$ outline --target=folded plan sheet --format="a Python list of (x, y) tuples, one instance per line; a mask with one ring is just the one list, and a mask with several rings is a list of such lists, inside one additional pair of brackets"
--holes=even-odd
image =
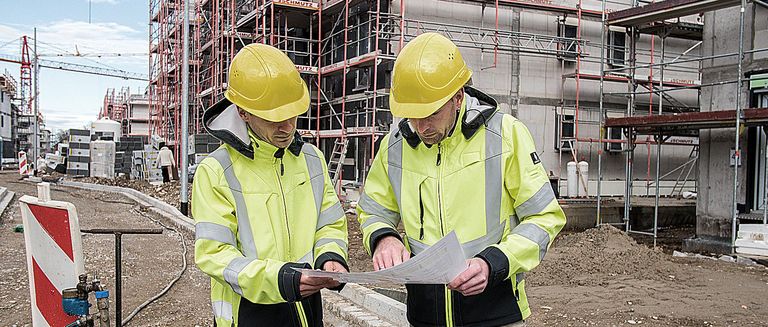
[(376, 284), (447, 284), (467, 268), (466, 261), (462, 248), (459, 243), (455, 232), (451, 232), (442, 239), (416, 256), (399, 265), (386, 269), (374, 272), (354, 272), (350, 273), (330, 272), (307, 269), (295, 269), (310, 277), (329, 277), (343, 283)]

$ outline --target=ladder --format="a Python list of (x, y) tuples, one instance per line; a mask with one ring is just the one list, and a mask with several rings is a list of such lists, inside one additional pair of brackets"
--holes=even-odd
[[(670, 193), (670, 196), (675, 195), (676, 191), (678, 197), (682, 196), (682, 193), (687, 183), (692, 172), (696, 165), (699, 158), (699, 145), (694, 145), (689, 155), (688, 160), (684, 164), (680, 166), (681, 170)], [(686, 175), (683, 178), (683, 173)], [(696, 181), (694, 178), (694, 184)]]
[(343, 162), (346, 156), (349, 140), (348, 138), (344, 137), (335, 140), (334, 147), (328, 163), (328, 170), (332, 184), (335, 186), (341, 178), (342, 172)]

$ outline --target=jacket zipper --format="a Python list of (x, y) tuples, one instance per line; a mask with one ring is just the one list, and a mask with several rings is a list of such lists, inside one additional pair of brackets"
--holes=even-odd
[(309, 327), (305, 311), (303, 310), (303, 306), (301, 302), (296, 302), (295, 304), (297, 309), (297, 313), (299, 317), (300, 323), (301, 326), (305, 327)]
[(288, 258), (292, 258), (291, 255), (291, 234), (289, 225), (289, 221), (287, 213), (287, 206), (283, 186), (281, 181), (281, 177), (284, 172), (284, 168), (283, 164), (282, 157), (279, 157), (280, 165), (279, 171), (280, 172), (276, 171), (276, 175), (280, 191), (280, 195), (283, 206), (283, 214), (285, 221), (285, 223), (287, 234), (288, 245), (286, 246), (287, 256)]
[[(438, 184), (438, 210), (440, 221), (441, 238), (445, 236), (443, 216), (442, 199), (442, 173), (441, 158), (442, 150), (441, 143), (438, 143), (438, 150), (436, 162), (436, 165), (438, 169), (438, 174), (437, 178)], [(451, 291), (444, 285), (445, 293), (445, 311), (446, 327), (453, 327), (452, 300)]]
[(421, 185), (420, 183), (419, 190), (419, 195), (420, 215), (420, 233), (419, 240), (423, 241), (424, 237), (424, 211), (423, 200), (421, 190)]
[(442, 197), (442, 185), (441, 181), (442, 177), (441, 156), (441, 143), (438, 143), (438, 152), (437, 156), (436, 165), (438, 168), (438, 174), (437, 178), (438, 184), (438, 210), (440, 223), (441, 237), (444, 237), (445, 235), (443, 220)]
[(446, 326), (448, 327), (452, 327), (454, 324), (452, 310), (452, 295), (451, 290), (446, 287), (448, 286), (445, 286), (445, 306), (446, 314), (445, 318), (446, 320)]

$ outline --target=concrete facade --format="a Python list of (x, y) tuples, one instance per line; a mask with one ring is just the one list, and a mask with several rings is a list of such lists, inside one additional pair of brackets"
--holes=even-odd
[[(697, 217), (696, 232), (698, 238), (720, 243), (722, 250), (730, 252), (734, 170), (731, 164), (731, 150), (734, 149), (735, 128), (704, 130), (700, 131), (701, 155), (698, 178), (701, 186), (697, 206)], [(739, 46), (739, 6), (705, 13), (704, 44), (704, 55), (712, 55), (738, 52)], [(740, 137), (742, 153), (742, 163), (738, 173), (739, 186), (736, 199), (741, 213), (746, 213), (755, 208), (754, 189), (758, 176), (751, 163), (757, 158), (765, 158), (765, 149), (754, 145), (756, 140), (764, 136), (764, 132), (755, 126), (744, 130)], [(739, 89), (735, 83), (702, 89), (701, 111), (736, 110), (736, 93), (741, 93), (741, 108), (754, 108), (766, 106), (756, 100), (768, 90), (749, 89), (749, 83), (744, 83)], [(744, 46), (745, 51), (768, 47), (768, 9), (750, 2), (747, 6), (745, 17)], [(706, 60), (702, 62), (702, 83), (737, 80), (737, 56), (724, 58)], [(743, 64), (744, 78), (768, 71), (768, 51), (752, 54), (746, 54)]]
[(5, 161), (1, 159), (7, 158), (12, 159), (16, 158), (16, 150), (15, 146), (13, 125), (16, 107), (15, 103), (13, 102), (16, 95), (16, 84), (13, 78), (7, 74), (0, 75), (0, 163)]
[(128, 112), (127, 116), (123, 122), (123, 131), (125, 135), (149, 135), (149, 101), (147, 95), (137, 94), (133, 94), (128, 98), (127, 103)]
[[(595, 142), (580, 141), (575, 144), (576, 154), (557, 150), (558, 114), (575, 115), (577, 79), (562, 77), (576, 72), (576, 60), (552, 55), (533, 55), (519, 52), (499, 51), (494, 66), (494, 47), (488, 46), (482, 49), (461, 47), (463, 57), (473, 71), (473, 84), (499, 100), (501, 109), (515, 116), (526, 124), (533, 135), (541, 160), (553, 175), (565, 178), (567, 164), (574, 156), (589, 163), (590, 195), (596, 195), (599, 124), (599, 81), (582, 79), (578, 82), (579, 111), (576, 132), (579, 139), (592, 138)], [(495, 8), (492, 3), (483, 6), (480, 2), (428, 0), (405, 2), (406, 19), (410, 19), (488, 28), (495, 28)], [(579, 20), (574, 15), (500, 6), (498, 16), (499, 30), (554, 36), (564, 33), (564, 25), (579, 26)], [(598, 18), (583, 17), (580, 25), (582, 37), (588, 44), (581, 50), (585, 53), (579, 65), (581, 73), (599, 76), (600, 64), (601, 23)], [(656, 150), (654, 145), (639, 144), (635, 150), (634, 195), (654, 194), (654, 189), (645, 183), (655, 175)], [(625, 186), (625, 152), (607, 152), (603, 159), (603, 195), (623, 195)], [(662, 175), (687, 162), (692, 146), (664, 145), (660, 170)], [(638, 64), (661, 61), (661, 38), (642, 34), (637, 41)], [(695, 47), (696, 41), (668, 38), (665, 43), (666, 61), (679, 57), (684, 59), (701, 54), (701, 46)], [(668, 69), (664, 76), (664, 81), (682, 81), (699, 82), (698, 63), (692, 63)], [(604, 105), (608, 117), (620, 117), (626, 115), (628, 99), (626, 95), (605, 96)], [(698, 106), (698, 90), (670, 92), (673, 101), (696, 110)], [(652, 110), (658, 112), (659, 96), (637, 95), (634, 112), (638, 114)], [(604, 82), (604, 92), (625, 92), (628, 88), (627, 82)], [(630, 8), (632, 0), (610, 2), (607, 9), (614, 10)], [(583, 10), (601, 10), (601, 1), (582, 1)], [(547, 4), (576, 8), (579, 1), (546, 1)], [(637, 79), (647, 79), (651, 73), (646, 69), (637, 69)], [(678, 175), (673, 173), (661, 186), (667, 187), (673, 184)], [(625, 30), (611, 28), (610, 33), (625, 34), (627, 47), (630, 39)], [(396, 13), (399, 9), (399, 1), (393, 1), (391, 8)], [(654, 69), (653, 78), (659, 80), (660, 70)], [(691, 180), (685, 189), (693, 190), (694, 184)], [(628, 62), (629, 51), (625, 48), (624, 59)], [(561, 194), (565, 194), (565, 183), (561, 183)], [(686, 57), (679, 55), (693, 47)], [(618, 67), (606, 64), (606, 69)], [(665, 106), (669, 106), (668, 99), (664, 98)], [(640, 86), (637, 91), (648, 91)], [(651, 59), (651, 47), (655, 50)], [(653, 141), (649, 138), (637, 141)], [(687, 19), (695, 22), (697, 17)], [(451, 37), (459, 38), (456, 32)], [(616, 73), (626, 75), (628, 71)]]

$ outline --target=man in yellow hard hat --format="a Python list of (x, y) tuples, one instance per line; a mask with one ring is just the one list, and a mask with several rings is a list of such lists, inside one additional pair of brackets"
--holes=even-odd
[[(456, 232), (467, 259), (467, 269), (447, 285), (407, 285), (408, 320), (414, 326), (498, 326), (522, 324), (531, 313), (524, 288), (524, 273), (539, 265), (552, 241), (565, 224), (565, 216), (556, 199), (530, 133), (521, 121), (498, 110), (496, 100), (469, 85), (472, 74), (455, 44), (437, 33), (425, 33), (410, 41), (399, 54), (395, 62), (389, 103), (393, 115), (405, 118), (383, 139), (366, 181), (363, 194), (357, 206), (366, 249), (372, 254), (375, 270), (397, 265), (416, 255), (452, 231)], [(406, 234), (402, 237), (395, 229), (401, 222)]]
[(195, 174), (192, 190), (192, 212), (196, 223), (195, 260), (198, 267), (211, 277), (211, 299), (216, 326), (323, 326), (320, 292), (322, 288), (338, 289), (342, 286), (330, 279), (306, 277), (292, 268), (312, 268), (333, 271), (347, 271), (347, 225), (344, 213), (330, 181), (322, 153), (315, 146), (303, 143), (296, 131), (297, 116), (308, 110), (310, 101), (307, 87), (291, 60), (277, 48), (261, 44), (251, 44), (239, 51), (231, 62), (225, 99), (208, 109), (204, 115), (204, 124), (209, 132), (224, 143), (199, 164)]

